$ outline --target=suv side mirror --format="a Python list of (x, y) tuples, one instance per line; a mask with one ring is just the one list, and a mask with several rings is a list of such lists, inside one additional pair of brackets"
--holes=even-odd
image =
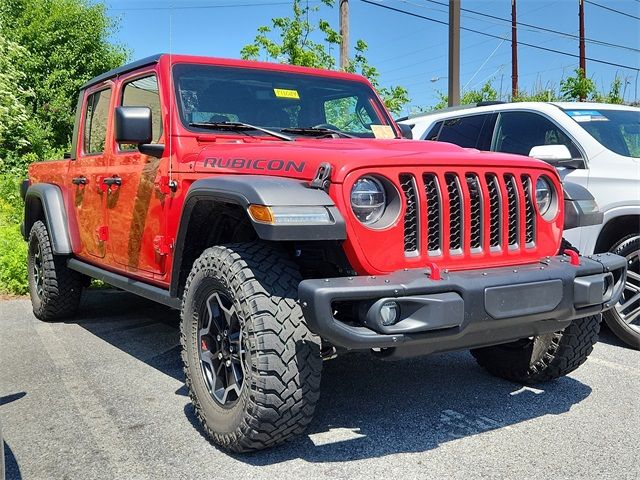
[(399, 123), (398, 125), (401, 131), (402, 137), (406, 139), (413, 139), (413, 137), (412, 130), (410, 125), (406, 124)]
[(571, 153), (566, 145), (541, 145), (539, 146), (535, 146), (529, 151), (529, 156), (544, 161), (553, 165), (572, 160)]
[(164, 145), (160, 144), (152, 144), (152, 113), (150, 107), (126, 106), (121, 106), (115, 108), (114, 124), (115, 122), (115, 139), (118, 144), (136, 144), (141, 153), (157, 157), (162, 157), (164, 150)]

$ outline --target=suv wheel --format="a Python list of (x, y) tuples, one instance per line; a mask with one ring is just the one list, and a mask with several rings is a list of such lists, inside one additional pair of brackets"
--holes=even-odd
[(83, 275), (70, 269), (66, 265), (66, 257), (53, 254), (49, 235), (45, 224), (41, 221), (36, 221), (31, 229), (28, 244), (28, 273), (29, 289), (34, 315), (39, 319), (45, 321), (56, 320), (71, 316), (77, 311), (80, 302), (84, 280)]
[(319, 395), (322, 361), (320, 355), (320, 339), (308, 330), (296, 299), (300, 276), (296, 266), (280, 249), (260, 242), (212, 247), (205, 250), (195, 263), (187, 280), (183, 297), (181, 326), (182, 356), (187, 384), (197, 417), (212, 440), (223, 448), (238, 452), (257, 450), (276, 445), (302, 432), (311, 420)]
[(610, 251), (626, 258), (628, 267), (625, 287), (619, 302), (615, 306), (604, 314), (604, 318), (608, 326), (617, 337), (633, 348), (640, 349), (640, 235), (634, 234), (621, 239)]
[(601, 316), (595, 315), (575, 320), (562, 331), (532, 337), (505, 344), (471, 350), (472, 354), (480, 365), (492, 374), (505, 379), (519, 383), (530, 384), (540, 383), (561, 377), (573, 371), (585, 362), (598, 338)]

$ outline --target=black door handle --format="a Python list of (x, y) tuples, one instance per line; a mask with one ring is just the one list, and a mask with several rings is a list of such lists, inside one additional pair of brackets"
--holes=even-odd
[(88, 182), (87, 178), (83, 176), (78, 176), (80, 177), (75, 177), (72, 179), (72, 183), (75, 185), (86, 185)]
[(108, 186), (110, 187), (115, 185), (116, 186), (121, 186), (122, 182), (121, 178), (116, 176), (112, 176), (114, 177), (108, 177), (103, 179), (103, 183)]

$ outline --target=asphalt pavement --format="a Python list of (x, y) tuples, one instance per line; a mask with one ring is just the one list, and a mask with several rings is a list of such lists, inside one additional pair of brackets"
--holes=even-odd
[(185, 390), (179, 356), (178, 313), (120, 291), (91, 291), (85, 296), (78, 318), (62, 323), (45, 324), (34, 319), (28, 299), (0, 301), (0, 421), (5, 437), (6, 479), (271, 479), (465, 479), (484, 478), (623, 479), (640, 478), (640, 352), (626, 349), (606, 330), (587, 363), (571, 375), (533, 389), (492, 377), (478, 367), (467, 351), (389, 363), (364, 354), (349, 355), (324, 363), (321, 400), (314, 421), (306, 435), (275, 449), (246, 455), (231, 455), (216, 448), (202, 434)]

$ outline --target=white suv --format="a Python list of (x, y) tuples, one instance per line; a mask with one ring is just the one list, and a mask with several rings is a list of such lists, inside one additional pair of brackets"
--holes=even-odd
[(414, 139), (450, 142), (464, 147), (534, 156), (555, 165), (566, 182), (582, 185), (590, 191), (603, 214), (603, 224), (585, 226), (566, 231), (565, 237), (585, 255), (610, 251), (626, 257), (629, 263), (626, 289), (618, 305), (605, 314), (605, 320), (615, 334), (632, 347), (640, 350), (640, 108), (599, 103), (537, 102), (508, 103), (488, 102), (477, 106), (452, 108), (402, 119), (398, 123), (410, 125)]

